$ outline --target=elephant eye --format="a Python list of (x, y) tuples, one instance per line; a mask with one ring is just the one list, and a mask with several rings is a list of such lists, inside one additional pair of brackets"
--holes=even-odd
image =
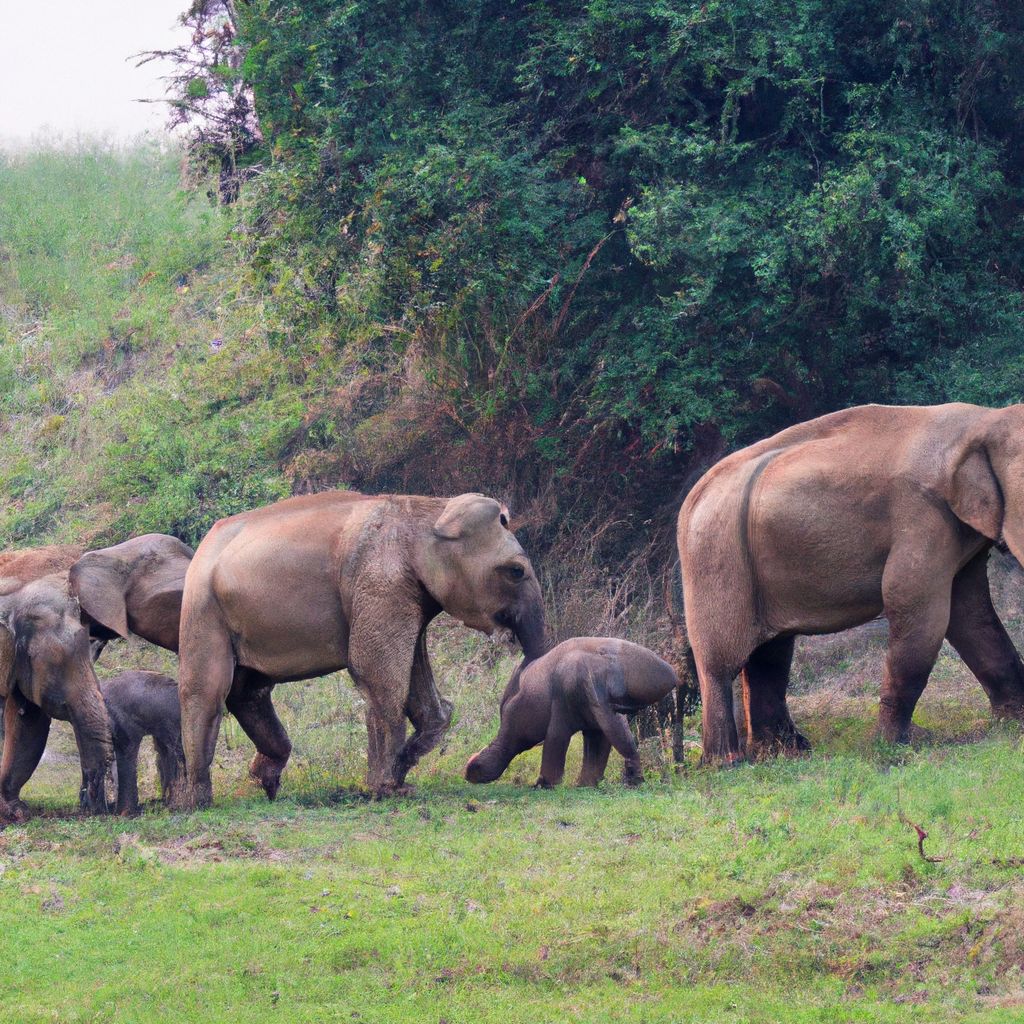
[(523, 579), (525, 575), (525, 571), (523, 567), (515, 562), (501, 567), (501, 571), (514, 580), (519, 580)]
[(504, 512), (501, 512), (499, 516), (499, 520), (501, 527), (508, 528), (509, 524), (509, 520), (507, 516)]

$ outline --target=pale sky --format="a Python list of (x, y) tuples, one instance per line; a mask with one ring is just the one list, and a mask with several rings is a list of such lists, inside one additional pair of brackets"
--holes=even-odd
[(190, 4), (185, 0), (0, 0), (0, 143), (24, 145), (41, 133), (64, 135), (103, 134), (125, 139), (147, 131), (160, 133), (166, 120), (166, 106), (133, 102), (140, 98), (161, 98), (165, 88), (158, 78), (168, 70), (154, 62), (137, 69), (129, 56), (142, 50), (166, 49), (188, 40), (188, 32), (175, 22)]

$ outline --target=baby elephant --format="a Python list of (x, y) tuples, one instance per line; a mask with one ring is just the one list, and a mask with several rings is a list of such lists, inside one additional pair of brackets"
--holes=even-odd
[(138, 813), (137, 761), (141, 739), (152, 735), (164, 803), (169, 803), (184, 780), (184, 759), (180, 729), (180, 710), (177, 683), (166, 675), (145, 671), (128, 671), (101, 682), (100, 688), (109, 716), (117, 769), (117, 813), (134, 815)]
[(499, 734), (492, 743), (471, 758), (464, 771), (467, 781), (486, 784), (499, 778), (516, 755), (543, 742), (544, 746), (538, 787), (546, 788), (558, 785), (564, 776), (566, 753), (572, 736), (582, 730), (584, 739), (583, 766), (576, 785), (591, 786), (601, 781), (612, 746), (624, 757), (623, 783), (633, 786), (643, 782), (639, 753), (623, 713), (634, 712), (658, 701), (681, 684), (672, 667), (648, 649), (624, 640), (588, 637), (567, 640), (542, 657), (519, 665), (502, 696)]

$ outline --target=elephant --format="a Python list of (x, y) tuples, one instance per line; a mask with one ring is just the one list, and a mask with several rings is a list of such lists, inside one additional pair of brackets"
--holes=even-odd
[(133, 633), (169, 651), (177, 652), (180, 617), (185, 575), (194, 553), (192, 548), (173, 536), (158, 534), (146, 534), (113, 546), (83, 553), (70, 566), (68, 572), (71, 592), (79, 601), (83, 620), (89, 627), (91, 636), (101, 645), (112, 639), (124, 638)]
[(128, 671), (101, 682), (100, 688), (109, 718), (117, 770), (117, 793), (116, 810), (118, 814), (135, 815), (139, 810), (137, 777), (138, 755), (141, 742), (145, 736), (152, 736), (163, 802), (169, 805), (185, 776), (180, 729), (180, 712), (177, 681), (160, 673), (144, 671)]
[[(200, 544), (187, 574), (182, 610), (179, 683), (188, 790), (185, 807), (207, 806), (212, 800), (210, 769), (224, 704), (257, 747), (249, 772), (273, 800), (292, 746), (270, 700), (276, 683), (317, 677), (346, 667), (367, 702), (368, 788), (379, 797), (402, 790), (408, 770), (440, 741), (450, 721), (452, 706), (436, 689), (426, 648), (426, 627), (442, 609), (475, 630), (511, 629), (529, 659), (544, 652), (543, 598), (534, 570), (509, 527), (508, 510), (497, 501), (479, 494), (464, 494), (452, 499), (333, 491), (294, 497), (217, 522)], [(412, 721), (414, 733), (407, 741), (405, 719)]]
[(516, 755), (543, 742), (542, 765), (536, 787), (552, 788), (563, 780), (567, 750), (573, 734), (583, 731), (583, 764), (576, 786), (595, 786), (602, 780), (612, 746), (624, 757), (623, 783), (634, 787), (644, 781), (638, 750), (624, 715), (658, 702), (681, 684), (672, 666), (645, 647), (624, 640), (582, 636), (563, 642), (542, 657), (518, 665), (501, 699), (499, 733), (492, 743), (471, 757), (465, 768), (465, 778), (472, 783), (489, 783), (500, 777)]
[(34, 771), (43, 755), (52, 717), (71, 722), (81, 758), (83, 779), (80, 801), (84, 809), (99, 813), (107, 810), (105, 783), (113, 752), (109, 722), (92, 663), (88, 631), (81, 620), (77, 603), (68, 593), (66, 573), (57, 573), (17, 586), (0, 596), (0, 697), (4, 702), (4, 741), (0, 769), (0, 822), (22, 821), (27, 815), (27, 808), (20, 798), (21, 789)]
[[(90, 811), (106, 810), (104, 777), (112, 755), (109, 725), (99, 723), (99, 714), (107, 722), (91, 662), (109, 639), (133, 632), (168, 649), (176, 650), (182, 590), (192, 550), (174, 537), (152, 534), (88, 553), (78, 546), (60, 545), (0, 553), (0, 699), (5, 700), (3, 760), (0, 764), (0, 820), (24, 817), (25, 807), (18, 794), (43, 755), (51, 717), (71, 720), (78, 741), (83, 771), (81, 804)], [(84, 636), (88, 666), (81, 665), (78, 638)], [(36, 667), (25, 650), (38, 650)]]
[(677, 537), (683, 581), (686, 626), (702, 694), (704, 760), (714, 764), (732, 764), (744, 756), (733, 714), (732, 680), (740, 673), (746, 722), (745, 755), (754, 758), (777, 752), (799, 754), (809, 746), (792, 721), (785, 701), (795, 636), (836, 632), (885, 615), (889, 624), (889, 643), (880, 695), (879, 734), (888, 741), (907, 742), (913, 713), (945, 637), (981, 683), (996, 717), (1024, 718), (1024, 665), (992, 607), (987, 576), (987, 555), (994, 544), (1006, 545), (1018, 560), (1024, 559), (1024, 405), (993, 409), (958, 403), (928, 407), (868, 405), (841, 411), (799, 424), (722, 459), (697, 482), (680, 508)]

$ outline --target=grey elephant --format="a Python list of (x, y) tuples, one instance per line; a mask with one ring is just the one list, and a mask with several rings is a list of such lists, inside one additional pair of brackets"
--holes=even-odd
[(0, 697), (4, 702), (4, 741), (0, 769), (0, 822), (23, 821), (28, 811), (19, 794), (42, 758), (53, 717), (72, 723), (82, 765), (83, 784), (80, 798), (83, 808), (96, 813), (107, 811), (105, 784), (113, 753), (109, 723), (92, 664), (88, 631), (81, 621), (77, 602), (68, 594), (66, 574), (59, 573), (15, 586), (0, 597)]
[[(946, 638), (986, 690), (994, 716), (1024, 720), (1024, 665), (992, 606), (986, 564), (991, 546), (1004, 543), (1018, 560), (1024, 559), (1024, 405), (993, 409), (957, 403), (927, 407), (865, 406), (837, 412), (795, 426), (720, 460), (696, 483), (680, 510), (677, 535), (684, 587), (686, 623), (702, 694), (704, 759), (720, 765), (778, 752), (799, 753), (809, 746), (789, 715), (786, 698), (795, 639), (799, 635), (838, 632), (885, 614), (889, 625), (889, 644), (880, 694), (879, 731), (890, 742), (908, 741), (913, 712)], [(733, 679), (741, 674), (747, 736), (739, 736), (733, 712)]]
[(109, 718), (117, 770), (117, 814), (136, 815), (139, 809), (138, 786), (138, 756), (142, 738), (152, 736), (163, 802), (170, 803), (184, 779), (184, 760), (180, 732), (180, 710), (176, 680), (160, 673), (145, 671), (127, 671), (101, 682), (100, 689)]
[(613, 746), (624, 758), (623, 782), (633, 786), (643, 781), (639, 752), (624, 715), (656, 703), (681, 684), (673, 668), (653, 652), (629, 641), (583, 636), (563, 642), (539, 659), (521, 664), (513, 674), (501, 700), (499, 733), (493, 742), (472, 757), (464, 770), (467, 781), (483, 784), (498, 779), (517, 755), (543, 742), (542, 767), (536, 785), (542, 788), (557, 786), (564, 776), (566, 755), (571, 738), (578, 732), (583, 732), (583, 762), (577, 786), (595, 786), (601, 781)]
[[(292, 498), (217, 522), (199, 546), (187, 575), (182, 613), (179, 687), (190, 806), (207, 806), (212, 796), (210, 769), (224, 703), (257, 747), (250, 773), (273, 799), (292, 746), (271, 702), (272, 687), (284, 681), (312, 678), (346, 667), (367, 701), (368, 787), (379, 796), (400, 790), (411, 767), (438, 743), (449, 723), (453, 706), (437, 692), (427, 653), (426, 626), (442, 609), (474, 629), (489, 633), (504, 626), (515, 633), (529, 659), (544, 652), (544, 615), (541, 591), (530, 562), (509, 527), (507, 508), (478, 493), (445, 498), (329, 492)], [(415, 729), (407, 740), (406, 719)]]

